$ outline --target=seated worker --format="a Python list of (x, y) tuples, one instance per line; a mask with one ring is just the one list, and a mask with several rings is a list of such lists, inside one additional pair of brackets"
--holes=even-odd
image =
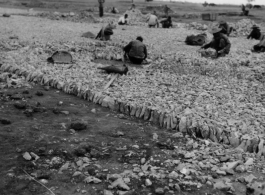
[(114, 7), (113, 8), (111, 11), (111, 13), (115, 14), (119, 13), (118, 9)]
[(99, 39), (105, 41), (106, 41), (110, 40), (111, 36), (112, 34), (113, 36), (113, 29), (115, 29), (115, 25), (113, 23), (109, 23), (108, 25), (102, 27), (102, 28), (99, 32), (95, 39)]
[(135, 64), (141, 64), (147, 57), (147, 49), (145, 45), (143, 43), (143, 38), (140, 36), (139, 36), (135, 39), (137, 40), (132, 41), (127, 45), (124, 48), (124, 58), (126, 58), (128, 57), (131, 62)]
[(213, 34), (213, 40), (209, 43), (201, 47), (201, 49), (205, 49), (212, 48), (216, 50), (217, 56), (218, 57), (223, 57), (228, 54), (229, 54), (231, 46), (231, 44), (227, 36), (222, 33), (221, 32), (222, 28), (217, 27), (213, 27), (210, 32)]
[(171, 16), (169, 16), (166, 18), (161, 20), (160, 23), (162, 24), (162, 28), (170, 28), (171, 27), (172, 29), (172, 23)]
[(158, 29), (159, 25), (158, 19), (156, 15), (150, 14), (150, 15), (147, 20), (149, 28), (151, 28), (157, 26)]
[(256, 52), (265, 52), (265, 35), (262, 34), (260, 40), (260, 42), (256, 45), (253, 46), (253, 50), (251, 51)]
[(127, 24), (128, 20), (127, 22), (128, 14), (124, 14), (126, 15), (120, 17), (118, 21), (119, 26), (120, 25), (124, 25)]
[(253, 25), (251, 33), (247, 36), (247, 39), (253, 39), (260, 40), (262, 35), (262, 34), (259, 27), (257, 25)]
[(228, 22), (226, 22), (222, 20), (222, 21), (219, 22), (219, 28), (222, 28), (221, 33), (226, 35), (229, 36), (233, 29), (232, 27), (228, 27), (230, 26), (226, 23)]

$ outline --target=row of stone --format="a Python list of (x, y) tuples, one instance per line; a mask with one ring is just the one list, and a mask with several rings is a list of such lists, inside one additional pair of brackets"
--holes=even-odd
[(146, 120), (154, 124), (166, 129), (176, 130), (185, 133), (198, 137), (211, 140), (215, 142), (223, 143), (237, 148), (242, 151), (248, 152), (252, 152), (256, 153), (260, 156), (265, 155), (265, 146), (264, 139), (257, 136), (250, 136), (246, 135), (239, 137), (234, 133), (225, 131), (221, 128), (219, 128), (213, 125), (208, 125), (206, 122), (202, 123), (192, 115), (190, 114), (179, 116), (174, 112), (169, 113), (155, 109), (155, 108), (142, 105), (137, 105), (129, 103), (116, 100), (113, 98), (100, 92), (96, 92), (91, 90), (84, 90), (76, 85), (75, 83), (64, 83), (50, 77), (49, 76), (37, 71), (33, 72), (29, 72), (23, 68), (12, 66), (6, 65), (2, 65), (0, 70), (17, 74), (17, 75), (25, 77), (27, 81), (31, 82), (35, 82), (44, 85), (48, 85), (63, 91), (66, 93), (75, 95), (81, 98), (92, 102), (115, 111), (123, 113), (127, 115)]

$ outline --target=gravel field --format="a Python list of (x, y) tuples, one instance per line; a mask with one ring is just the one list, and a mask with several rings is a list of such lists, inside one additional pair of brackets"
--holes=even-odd
[[(47, 83), (51, 78), (60, 81), (52, 85), (62, 88), (66, 82), (70, 84), (63, 89), (69, 93), (76, 87), (84, 94), (88, 90), (93, 91), (93, 96), (105, 97), (109, 96), (117, 101), (119, 105), (127, 106), (129, 110), (127, 113), (137, 117), (141, 117), (159, 124), (168, 129), (178, 129), (183, 132), (192, 131), (196, 134), (206, 138), (240, 147), (245, 151), (250, 144), (256, 148), (255, 142), (248, 143), (244, 140), (253, 140), (252, 135), (258, 136), (263, 140), (265, 127), (264, 90), (263, 74), (265, 73), (264, 66), (264, 54), (253, 54), (249, 51), (257, 41), (248, 40), (244, 37), (231, 37), (232, 48), (229, 56), (216, 60), (203, 58), (197, 53), (198, 47), (185, 45), (184, 41), (187, 35), (202, 32), (195, 30), (189, 30), (185, 28), (163, 29), (152, 29), (136, 26), (116, 27), (112, 41), (118, 45), (100, 44), (96, 41), (80, 37), (83, 33), (89, 31), (95, 34), (100, 30), (102, 24), (96, 24), (76, 23), (65, 21), (50, 20), (42, 18), (21, 16), (13, 16), (9, 18), (0, 17), (0, 24), (3, 28), (0, 33), (1, 41), (13, 46), (20, 45), (18, 49), (2, 53), (3, 69), (10, 65), (44, 76), (43, 83)], [(108, 76), (96, 68), (102, 65), (92, 62), (96, 58), (112, 59), (111, 55), (121, 54), (121, 46), (134, 39), (137, 35), (141, 35), (148, 47), (149, 57), (152, 61), (150, 65), (138, 68), (130, 67), (129, 75), (119, 77), (107, 91), (101, 90), (109, 80)], [(76, 61), (73, 67), (48, 64), (45, 60), (57, 49), (65, 49), (70, 51)], [(18, 40), (10, 39), (10, 36), (18, 36)], [(200, 128), (200, 134), (196, 130)], [(94, 92), (99, 93), (94, 96)], [(124, 108), (120, 109), (124, 113)]]

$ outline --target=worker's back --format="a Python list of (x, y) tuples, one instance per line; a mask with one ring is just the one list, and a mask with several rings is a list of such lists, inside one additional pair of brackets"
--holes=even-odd
[(135, 40), (131, 42), (132, 45), (130, 50), (129, 52), (129, 56), (135, 57), (138, 58), (144, 58), (145, 54), (144, 55), (145, 47), (146, 47), (142, 42), (138, 40)]
[(158, 20), (157, 16), (156, 16), (152, 14), (151, 14), (148, 21), (148, 25), (156, 25), (158, 21)]

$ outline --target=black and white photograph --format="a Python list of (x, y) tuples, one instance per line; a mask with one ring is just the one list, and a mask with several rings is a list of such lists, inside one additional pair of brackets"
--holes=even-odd
[(265, 195), (265, 0), (0, 0), (0, 195)]

